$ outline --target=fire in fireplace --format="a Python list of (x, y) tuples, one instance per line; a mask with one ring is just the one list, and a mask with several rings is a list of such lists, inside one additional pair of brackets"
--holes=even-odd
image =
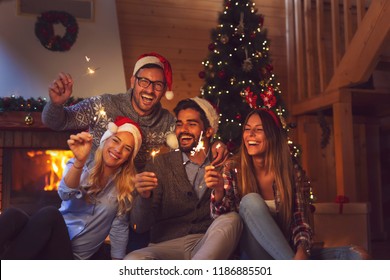
[(20, 208), (24, 210), (28, 213), (33, 213), (40, 208), (47, 205), (52, 205), (59, 206), (60, 201), (58, 197), (57, 191), (63, 172), (66, 162), (73, 156), (72, 152), (68, 150), (57, 150), (27, 149), (8, 149), (4, 150), (3, 159), (9, 164), (3, 165), (3, 178), (4, 186), (8, 186), (9, 194), (8, 205)]

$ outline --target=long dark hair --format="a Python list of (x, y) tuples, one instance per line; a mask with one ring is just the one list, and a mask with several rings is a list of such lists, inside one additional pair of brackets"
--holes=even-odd
[[(278, 210), (278, 221), (282, 229), (286, 236), (290, 235), (289, 229), (292, 217), (293, 191), (294, 180), (293, 165), (287, 140), (286, 134), (282, 128), (279, 121), (272, 112), (264, 109), (251, 111), (246, 118), (244, 124), (244, 128), (252, 114), (256, 114), (260, 117), (266, 138), (266, 145), (267, 149), (265, 159), (265, 167), (273, 174), (277, 191), (280, 196), (280, 202)], [(240, 181), (241, 195), (243, 196), (249, 193), (259, 193), (259, 187), (256, 180), (255, 169), (252, 158), (247, 151), (244, 141), (242, 141), (240, 149), (240, 166), (241, 172)]]

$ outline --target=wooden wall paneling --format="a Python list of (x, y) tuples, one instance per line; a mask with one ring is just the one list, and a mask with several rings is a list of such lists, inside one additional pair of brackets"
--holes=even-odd
[(390, 31), (390, 22), (389, 18), (390, 10), (390, 1), (373, 1), (370, 6), (359, 28), (356, 32), (349, 46), (348, 51), (343, 57), (332, 78), (327, 87), (326, 91), (355, 85), (367, 81), (369, 77), (373, 72), (378, 61), (379, 55)]
[(316, 46), (318, 57), (319, 84), (320, 93), (321, 92), (323, 92), (325, 88), (326, 74), (327, 70), (326, 69), (326, 61), (325, 48), (324, 15), (324, 9), (323, 0), (317, 0), (316, 5), (316, 21), (317, 33), (316, 31), (317, 37), (316, 35), (317, 42)]
[(359, 26), (364, 16), (366, 11), (365, 0), (356, 0), (357, 17), (357, 25)]
[(333, 65), (333, 72), (336, 70), (342, 56), (340, 46), (340, 36), (341, 36), (339, 28), (340, 23), (339, 14), (340, 14), (339, 9), (339, 0), (331, 0), (331, 17), (332, 43)]
[[(195, 96), (200, 93), (199, 89), (204, 84), (197, 74), (203, 69), (201, 62), (208, 56), (208, 46), (211, 42), (210, 35), (212, 29), (216, 28), (218, 15), (223, 11), (223, 0), (208, 1), (204, 0), (196, 1), (188, 1), (182, 0), (174, 1), (170, 0), (154, 1), (116, 0), (119, 27), (124, 65), (124, 70), (128, 87), (131, 86), (129, 82), (136, 60), (140, 54), (153, 51), (160, 53), (168, 58), (172, 65), (174, 75), (173, 80), (173, 90), (176, 96), (170, 102), (163, 98), (162, 105), (171, 111), (180, 99)], [(257, 14), (261, 14), (265, 16), (264, 27), (268, 32), (268, 38), (271, 43), (270, 52), (274, 65), (274, 69), (282, 88), (287, 85), (286, 55), (285, 28), (285, 15), (284, 0), (256, 0)], [(275, 65), (282, 65), (282, 67), (276, 69)]]
[(356, 197), (358, 202), (368, 202), (368, 171), (367, 160), (369, 152), (368, 153), (369, 147), (367, 147), (366, 130), (366, 125), (364, 121), (357, 121), (355, 116), (353, 119), (354, 124), (353, 125), (353, 138), (355, 159), (356, 177)]
[(295, 33), (296, 55), (296, 68), (297, 90), (297, 95), (296, 101), (302, 100), (306, 96), (305, 91), (306, 89), (305, 84), (305, 80), (304, 78), (306, 74), (305, 67), (304, 47), (303, 23), (302, 22), (302, 4), (300, 0), (295, 0), (294, 4), (295, 8), (295, 12), (294, 16), (295, 20)]
[[(333, 113), (334, 121), (333, 119), (335, 148), (336, 168), (336, 173), (337, 195), (346, 195), (351, 201), (355, 202), (357, 198), (356, 189), (356, 179), (354, 150), (353, 143), (351, 143), (351, 139), (353, 139), (353, 131), (352, 108), (351, 102), (341, 102), (333, 104)], [(343, 93), (345, 96), (347, 93)]]
[(315, 78), (314, 59), (313, 33), (312, 26), (313, 19), (312, 16), (312, 5), (311, 0), (304, 0), (304, 29), (305, 37), (304, 35), (305, 41), (305, 53), (304, 53), (306, 60), (306, 74), (305, 78), (307, 85), (307, 97), (311, 97), (315, 95), (315, 89), (314, 82)]
[(380, 138), (381, 136), (381, 126), (377, 119), (367, 122), (365, 131), (366, 133), (366, 143), (368, 150), (366, 161), (367, 171), (367, 187), (366, 195), (361, 198), (368, 198), (371, 206), (371, 216), (370, 218), (372, 235), (373, 239), (379, 239), (384, 240), (386, 237), (386, 232), (384, 224), (383, 200), (383, 191), (382, 187), (384, 186), (382, 179), (381, 160), (381, 154), (385, 152), (381, 148)]
[(345, 45), (345, 49), (347, 49), (349, 45), (353, 35), (352, 24), (352, 5), (351, 0), (343, 0), (343, 8), (344, 28), (344, 34), (345, 42), (344, 40)]
[[(327, 117), (326, 120), (331, 130), (328, 144), (323, 150), (322, 148), (323, 159), (325, 162), (326, 167), (322, 176), (321, 179), (325, 181), (327, 190), (326, 195), (322, 201), (323, 202), (329, 202), (329, 201), (333, 202), (337, 194), (337, 188), (336, 171), (335, 166), (336, 166), (335, 143), (334, 132), (333, 121), (333, 117)], [(322, 130), (321, 133), (322, 136)]]
[[(332, 133), (331, 134), (331, 138), (329, 144), (322, 150), (321, 145), (322, 131), (320, 127), (317, 116), (304, 115), (306, 116), (298, 116), (297, 121), (298, 137), (297, 142), (301, 146), (302, 150), (301, 163), (310, 179), (313, 190), (313, 193), (315, 197), (315, 202), (325, 202), (334, 201), (337, 194), (336, 186), (335, 163), (334, 149)], [(326, 121), (328, 121), (330, 127), (333, 127), (331, 118)]]
[[(293, 97), (297, 95), (296, 67), (295, 67), (297, 63), (295, 55), (296, 51), (295, 44), (295, 37), (294, 33), (295, 29), (294, 22), (295, 24), (294, 17), (294, 1), (289, 0), (285, 0), (286, 10), (286, 30), (285, 37), (286, 35), (287, 61), (287, 78), (284, 80), (287, 81), (287, 95), (285, 98), (287, 107), (291, 112), (291, 104), (296, 98)], [(274, 68), (277, 69), (277, 67)]]

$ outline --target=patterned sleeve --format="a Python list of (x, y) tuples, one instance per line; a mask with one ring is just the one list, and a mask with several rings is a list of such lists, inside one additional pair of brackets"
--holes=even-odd
[(74, 105), (63, 107), (65, 106), (58, 106), (51, 103), (50, 101), (46, 104), (42, 113), (42, 120), (45, 125), (52, 129), (61, 131), (66, 130), (88, 130), (93, 132), (93, 140), (94, 146), (93, 150), (99, 146), (99, 141), (106, 129), (109, 122), (111, 121), (112, 113), (109, 108), (111, 100), (109, 94), (103, 94), (103, 95), (91, 97), (83, 100)]
[(42, 120), (45, 125), (54, 130), (67, 130), (86, 129), (89, 124), (87, 113), (88, 115), (88, 109), (87, 109), (90, 105), (90, 99), (86, 99), (76, 104), (68, 107), (54, 105), (49, 101), (45, 106), (42, 113)]
[(237, 170), (235, 167), (235, 161), (227, 161), (224, 165), (223, 169), (222, 174), (224, 181), (224, 185), (225, 195), (221, 201), (215, 201), (214, 190), (212, 191), (211, 196), (210, 202), (211, 216), (214, 219), (223, 214), (233, 211), (238, 211), (238, 207), (240, 198), (238, 191), (237, 178)]
[(310, 187), (310, 183), (303, 169), (296, 163), (294, 164), (295, 178), (294, 208), (292, 220), (292, 240), (295, 248), (302, 244), (305, 248), (306, 247), (310, 248), (312, 244), (312, 239), (313, 235), (312, 228), (310, 225), (309, 208), (309, 198), (308, 198)]

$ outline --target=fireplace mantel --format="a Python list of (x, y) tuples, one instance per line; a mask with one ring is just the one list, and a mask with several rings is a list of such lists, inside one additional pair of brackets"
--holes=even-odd
[[(35, 112), (30, 113), (24, 112), (0, 112), (0, 148), (44, 148), (49, 149), (53, 148), (62, 149), (68, 149), (67, 143), (66, 141), (71, 133), (75, 131), (54, 131), (46, 127), (41, 120), (41, 112)], [(32, 124), (26, 124), (26, 117), (31, 117), (33, 121)]]
[[(44, 126), (44, 125), (41, 120), (41, 113), (39, 112), (31, 112), (31, 113), (19, 111), (14, 111), (10, 112), (0, 112), (0, 129), (2, 130), (6, 129), (33, 130), (48, 130), (48, 128)], [(26, 117), (27, 117), (30, 116), (33, 120), (32, 124), (27, 124), (26, 121)]]

